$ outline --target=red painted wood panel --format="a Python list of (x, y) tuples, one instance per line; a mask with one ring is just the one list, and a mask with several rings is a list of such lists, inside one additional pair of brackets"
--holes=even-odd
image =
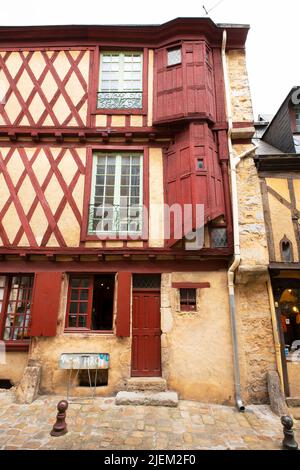
[(132, 368), (131, 375), (134, 377), (157, 377), (161, 376), (161, 348), (160, 303), (160, 292), (146, 291), (133, 292), (133, 313), (132, 336)]
[(62, 281), (62, 272), (38, 272), (35, 276), (31, 314), (32, 316), (30, 334), (32, 336), (37, 336), (52, 337), (56, 336), (57, 325), (57, 321), (59, 309), (61, 291)]
[(118, 272), (117, 281), (117, 307), (116, 330), (116, 336), (121, 337), (130, 337), (130, 327), (131, 293), (131, 272)]
[[(155, 54), (154, 73), (154, 122), (162, 122), (175, 120), (197, 115), (205, 115), (207, 119), (216, 122), (217, 118), (216, 113), (216, 103), (220, 95), (222, 95), (222, 100), (218, 110), (218, 117), (224, 117), (221, 111), (224, 107), (224, 85), (222, 88), (222, 68), (220, 68), (220, 54), (216, 55), (216, 59), (214, 62), (212, 53), (206, 41), (187, 41), (182, 43), (182, 63), (172, 66), (168, 66), (167, 60), (168, 54), (168, 48), (166, 47), (156, 50)], [(215, 80), (215, 71), (216, 69), (217, 87)]]

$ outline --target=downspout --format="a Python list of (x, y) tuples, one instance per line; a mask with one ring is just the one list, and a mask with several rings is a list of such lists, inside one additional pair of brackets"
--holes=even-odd
[(239, 361), (239, 353), (237, 329), (235, 298), (235, 287), (234, 283), (235, 277), (235, 273), (241, 262), (239, 223), (238, 201), (237, 178), (236, 169), (242, 158), (246, 157), (257, 148), (253, 147), (236, 158), (234, 155), (231, 138), (232, 137), (233, 123), (232, 116), (231, 97), (226, 55), (227, 31), (223, 30), (222, 53), (222, 59), (227, 113), (228, 129), (228, 142), (230, 166), (231, 193), (232, 199), (233, 234), (234, 242), (234, 255), (233, 262), (228, 271), (228, 283), (231, 329), (233, 348), (234, 377), (235, 389), (235, 398), (237, 407), (240, 412), (246, 411), (241, 396), (241, 385)]

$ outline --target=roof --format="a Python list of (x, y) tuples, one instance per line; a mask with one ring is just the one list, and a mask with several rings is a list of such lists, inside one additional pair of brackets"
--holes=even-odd
[(169, 39), (173, 36), (178, 39), (178, 36), (190, 38), (197, 37), (204, 35), (210, 40), (212, 45), (219, 45), (222, 40), (223, 30), (227, 29), (227, 48), (244, 48), (249, 30), (249, 25), (231, 24), (215, 24), (210, 17), (198, 17), (194, 18), (184, 17), (180, 17), (159, 25), (125, 25), (52, 25), (30, 26), (0, 26), (0, 44), (12, 45), (27, 42), (72, 41), (86, 42), (103, 41), (108, 40), (112, 42), (140, 42), (144, 44), (158, 44)]
[(284, 153), (280, 150), (277, 148), (258, 138), (259, 139), (253, 139), (253, 143), (258, 146), (258, 149), (256, 151), (256, 155), (283, 155)]

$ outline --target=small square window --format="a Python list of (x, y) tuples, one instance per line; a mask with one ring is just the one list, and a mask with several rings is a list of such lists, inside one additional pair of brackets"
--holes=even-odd
[(227, 229), (225, 228), (213, 228), (211, 231), (211, 237), (212, 247), (215, 248), (224, 248), (228, 246), (227, 233)]
[(180, 290), (180, 310), (183, 311), (189, 312), (194, 311), (196, 311), (196, 289), (194, 288), (183, 288), (181, 289)]
[(202, 159), (198, 159), (197, 162), (197, 170), (203, 170), (204, 168), (204, 161)]
[(168, 50), (168, 58), (167, 62), (168, 66), (177, 65), (177, 64), (181, 64), (182, 60), (181, 53), (181, 48), (179, 47), (177, 48), (176, 48)]

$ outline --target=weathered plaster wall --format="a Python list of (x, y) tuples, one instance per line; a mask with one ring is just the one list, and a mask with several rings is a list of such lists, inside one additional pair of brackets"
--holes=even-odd
[(26, 352), (6, 352), (6, 364), (0, 364), (0, 379), (6, 379), (11, 381), (13, 385), (17, 384), (20, 380), (23, 374), (24, 370), (27, 365), (28, 353)]
[[(66, 387), (68, 376), (68, 371), (59, 369), (59, 361), (61, 353), (110, 353), (110, 364), (108, 386), (97, 387), (96, 395), (111, 395), (124, 387), (125, 381), (130, 375), (131, 353), (131, 339), (127, 338), (118, 338), (113, 334), (102, 335), (91, 333), (81, 334), (76, 334), (64, 333), (68, 286), (68, 276), (64, 276), (58, 321), (57, 336), (53, 338), (34, 338), (32, 344), (30, 359), (36, 360), (42, 364), (41, 393), (47, 393), (64, 394), (66, 391)], [(76, 387), (72, 393), (82, 396), (91, 393), (88, 387)]]
[[(232, 351), (230, 329), (228, 300), (226, 283), (227, 279), (225, 270), (220, 272), (200, 273), (182, 273), (162, 274), (162, 297), (161, 320), (163, 334), (162, 339), (162, 354), (163, 376), (167, 379), (169, 388), (177, 391), (181, 398), (209, 402), (233, 404), (234, 395), (232, 360)], [(198, 289), (197, 311), (192, 313), (180, 312), (179, 295), (178, 290), (171, 287), (172, 282), (207, 282), (211, 282), (211, 289)]]

